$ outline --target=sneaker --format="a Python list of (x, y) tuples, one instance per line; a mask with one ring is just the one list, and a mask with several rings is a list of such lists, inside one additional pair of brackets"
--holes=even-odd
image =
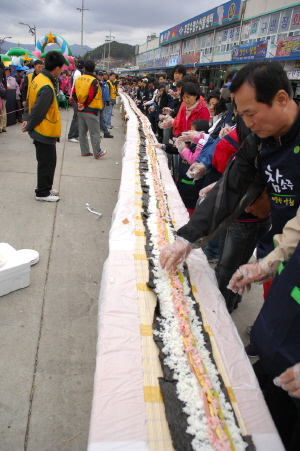
[(102, 137), (107, 138), (114, 138), (112, 137), (114, 136), (109, 133), (104, 133), (104, 136)]
[(52, 202), (56, 202), (61, 199), (57, 196), (50, 194), (48, 195), (50, 196), (44, 197), (37, 197), (36, 195), (36, 200), (39, 201)]
[(246, 326), (245, 328), (246, 332), (250, 335), (250, 331), (251, 333), (252, 326)]
[(257, 352), (251, 343), (249, 343), (249, 345), (245, 347), (246, 354), (247, 354), (249, 358), (257, 358), (258, 356)]
[(55, 189), (51, 189), (50, 192), (51, 195), (57, 196), (59, 193), (59, 191)]
[(86, 156), (92, 156), (94, 154), (90, 153), (87, 153), (89, 154), (85, 154), (81, 155), (85, 157)]
[[(6, 129), (2, 129), (2, 132), (7, 132), (7, 130)], [(112, 127), (111, 126), (111, 128), (112, 128)]]
[(69, 142), (78, 143), (79, 142), (78, 139), (74, 138), (70, 138), (72, 139), (68, 139)]
[(107, 150), (103, 151), (101, 151), (99, 155), (96, 157), (94, 158), (98, 159), (106, 155), (107, 154)]
[[(109, 126), (106, 128), (111, 129), (113, 128), (113, 126)], [(4, 130), (3, 129), (3, 131), (4, 131)]]

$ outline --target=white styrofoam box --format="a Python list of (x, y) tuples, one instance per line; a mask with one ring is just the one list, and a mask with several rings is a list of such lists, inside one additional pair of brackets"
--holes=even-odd
[(31, 262), (23, 255), (19, 254), (16, 250), (6, 243), (0, 243), (0, 253), (7, 259), (5, 264), (0, 267), (0, 296), (3, 296), (11, 292), (19, 289), (24, 288), (30, 285), (30, 276)]

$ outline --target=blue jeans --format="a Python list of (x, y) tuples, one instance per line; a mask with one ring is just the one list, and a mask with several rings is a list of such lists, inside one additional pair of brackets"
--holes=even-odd
[(113, 107), (116, 103), (116, 99), (112, 99), (110, 105), (106, 106), (106, 123), (107, 127), (110, 127), (111, 125), (111, 118)]
[(108, 128), (107, 130), (106, 119), (106, 109), (104, 108), (100, 110), (99, 109), (99, 114), (100, 130), (104, 132), (104, 134), (110, 133), (109, 132)]
[(220, 234), (219, 251), (219, 261), (215, 270), (219, 288), (225, 300), (229, 312), (232, 312), (237, 303), (241, 301), (241, 296), (237, 293), (233, 293), (231, 290), (227, 289), (228, 284), (232, 276), (240, 266), (247, 263), (251, 257), (258, 241), (267, 233), (271, 226), (271, 219), (269, 218), (258, 222), (244, 222), (234, 221), (225, 231)]

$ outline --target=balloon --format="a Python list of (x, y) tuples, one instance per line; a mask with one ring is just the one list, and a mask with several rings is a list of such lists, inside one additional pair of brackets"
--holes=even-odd
[(9, 56), (21, 56), (26, 54), (30, 55), (30, 52), (27, 50), (23, 48), (19, 47), (12, 47), (14, 48), (10, 48), (6, 54)]
[(2, 54), (0, 54), (1, 60), (2, 62), (6, 61), (10, 61), (11, 63), (11, 58), (9, 56)]
[(39, 51), (34, 50), (36, 51), (32, 51), (32, 54), (38, 58), (40, 58), (41, 54), (41, 52)]

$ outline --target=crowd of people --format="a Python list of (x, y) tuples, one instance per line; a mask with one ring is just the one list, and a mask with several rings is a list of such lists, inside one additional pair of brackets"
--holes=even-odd
[[(210, 89), (206, 94), (202, 92), (196, 76), (187, 74), (184, 65), (175, 66), (171, 81), (163, 73), (156, 78), (123, 78), (119, 81), (116, 74), (96, 71), (94, 61), (78, 59), (75, 73), (61, 72), (65, 59), (59, 52), (49, 51), (44, 62), (37, 60), (25, 78), (20, 67), (13, 78), (10, 69), (0, 65), (0, 131), (5, 133), (5, 89), (15, 89), (18, 108), (18, 119), (22, 124), (22, 132), (28, 132), (34, 143), (38, 162), (36, 200), (59, 201), (58, 191), (52, 187), (56, 161), (56, 143), (61, 133), (60, 115), (57, 102), (57, 95), (66, 96), (73, 105), (74, 112), (68, 135), (69, 142), (79, 143), (82, 156), (94, 156), (96, 160), (106, 155), (106, 151), (101, 149), (101, 130), (105, 138), (113, 138), (111, 118), (119, 87), (133, 99), (140, 110), (150, 121), (157, 143), (166, 153), (175, 183), (190, 216), (189, 222), (177, 232), (176, 241), (162, 249), (160, 259), (162, 267), (171, 270), (184, 260), (194, 248), (201, 246), (210, 261), (217, 263), (215, 270), (218, 284), (230, 314), (239, 306), (245, 289), (250, 287), (252, 282), (263, 282), (265, 303), (254, 325), (247, 328), (250, 335), (250, 344), (245, 348), (249, 357), (259, 356), (260, 360), (253, 365), (265, 395), (267, 403), (284, 444), (289, 451), (298, 449), (300, 425), (300, 350), (299, 342), (300, 296), (299, 272), (300, 268), (300, 193), (299, 162), (300, 122), (299, 102), (293, 98), (290, 82), (281, 66), (275, 62), (252, 62), (240, 70), (228, 73), (221, 89)], [(259, 262), (248, 263), (255, 249)], [(93, 152), (91, 154), (87, 137), (89, 131)]]

